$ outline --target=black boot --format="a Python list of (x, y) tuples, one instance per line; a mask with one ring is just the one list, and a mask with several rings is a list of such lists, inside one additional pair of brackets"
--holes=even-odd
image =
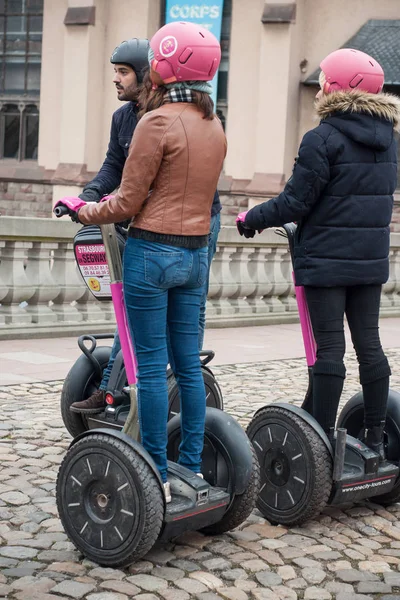
[(364, 437), (363, 441), (368, 447), (379, 455), (379, 462), (383, 462), (386, 460), (384, 444), (384, 433), (385, 421), (381, 421), (380, 425), (375, 426), (371, 428), (365, 429)]

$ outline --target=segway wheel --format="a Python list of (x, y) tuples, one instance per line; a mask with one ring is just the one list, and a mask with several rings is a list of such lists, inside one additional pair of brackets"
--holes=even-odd
[[(206, 393), (206, 402), (208, 407), (216, 408), (222, 410), (223, 410), (223, 400), (222, 393), (213, 373), (208, 367), (203, 366), (201, 367)], [(168, 388), (169, 408), (168, 421), (174, 416), (180, 413), (180, 401), (178, 385), (172, 372), (168, 379)]]
[[(251, 448), (252, 454), (252, 469), (250, 479), (246, 489), (243, 494), (238, 495), (233, 494), (232, 500), (228, 509), (220, 521), (201, 530), (205, 535), (219, 535), (234, 529), (246, 521), (255, 507), (260, 487), (260, 468), (258, 459), (254, 448)], [(231, 491), (233, 485), (225, 485), (226, 491)]]
[[(208, 407), (206, 413), (204, 444), (202, 459), (202, 474), (211, 486), (222, 488), (231, 495), (231, 501), (227, 510), (220, 521), (204, 528), (200, 531), (208, 535), (216, 535), (224, 533), (237, 527), (246, 520), (254, 509), (260, 485), (260, 470), (256, 454), (244, 431), (236, 420), (227, 413)], [(168, 423), (168, 459), (177, 462), (179, 454), (179, 445), (181, 440), (180, 423), (180, 417), (176, 417)], [(242, 473), (246, 472), (248, 477), (244, 486), (239, 479), (238, 469)], [(221, 435), (222, 432), (228, 432), (228, 435)]]
[[(400, 449), (400, 394), (390, 389), (388, 398), (386, 423), (385, 428), (385, 450), (388, 461), (399, 465)], [(363, 395), (360, 391), (350, 399), (343, 408), (339, 416), (337, 427), (342, 427), (348, 430), (346, 432), (356, 438), (361, 438), (363, 432), (364, 422), (364, 412)], [(373, 502), (384, 506), (388, 506), (400, 501), (400, 476), (391, 490), (385, 494), (379, 495), (373, 497)]]
[(256, 506), (270, 523), (292, 526), (302, 524), (322, 511), (329, 498), (332, 482), (332, 461), (331, 456), (324, 442), (310, 425), (288, 409), (272, 406), (268, 406), (258, 412), (248, 426), (247, 433), (255, 448), (261, 468), (261, 486)]
[[(73, 365), (66, 377), (61, 394), (60, 405), (61, 403), (61, 413), (64, 424), (70, 435), (74, 438), (89, 429), (85, 416), (80, 413), (71, 412), (70, 407), (72, 403), (81, 401), (89, 397), (97, 390), (100, 383), (94, 372), (93, 366), (88, 358), (83, 353)], [(100, 346), (94, 349), (93, 355), (99, 363), (103, 372), (107, 365), (111, 352), (111, 347), (105, 346)]]
[(107, 567), (120, 567), (128, 565), (144, 556), (154, 544), (158, 537), (162, 526), (164, 510), (164, 503), (161, 488), (151, 468), (143, 457), (124, 441), (106, 434), (93, 432), (75, 443), (68, 451), (59, 469), (56, 488), (57, 505), (61, 521), (68, 536), (75, 546), (90, 560)]

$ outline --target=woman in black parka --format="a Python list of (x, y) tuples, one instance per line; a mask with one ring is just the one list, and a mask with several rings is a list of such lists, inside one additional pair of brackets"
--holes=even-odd
[(394, 192), (397, 182), (397, 145), (393, 134), (400, 121), (400, 98), (381, 93), (384, 81), (383, 70), (373, 58), (357, 50), (341, 49), (329, 55), (321, 64), (320, 91), (317, 96), (316, 109), (321, 119), (319, 126), (307, 133), (303, 138), (291, 177), (280, 195), (237, 216), (238, 232), (250, 238), (256, 231), (294, 221), (298, 224), (295, 241), (295, 276), (297, 285), (304, 286), (317, 347), (317, 358), (314, 368), (313, 415), (328, 433), (334, 425), (345, 376), (344, 355), (345, 351), (344, 318), (346, 314), (359, 364), (360, 381), (363, 388), (365, 416), (365, 442), (384, 459), (383, 433), (389, 385), (390, 368), (379, 339), (379, 312), (381, 288), (389, 277), (389, 227), (391, 220)]

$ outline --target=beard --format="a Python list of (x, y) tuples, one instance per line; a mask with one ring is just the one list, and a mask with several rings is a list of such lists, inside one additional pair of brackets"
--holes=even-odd
[(137, 99), (138, 91), (138, 87), (136, 83), (131, 85), (124, 88), (125, 87), (117, 87), (118, 99), (121, 101), (132, 101)]

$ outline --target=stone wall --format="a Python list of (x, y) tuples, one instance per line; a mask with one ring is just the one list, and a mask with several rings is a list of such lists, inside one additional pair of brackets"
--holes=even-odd
[[(6, 216), (51, 218), (53, 184), (37, 182), (5, 181), (0, 181), (0, 215)], [(258, 203), (264, 201), (267, 197), (254, 197), (247, 194), (220, 190), (220, 196), (223, 207), (223, 211), (221, 217), (222, 226), (233, 226), (235, 218), (239, 212), (244, 211)], [(395, 195), (395, 202), (392, 223), (392, 232), (400, 232), (400, 193)]]
[(5, 216), (28, 217), (26, 216), (44, 218), (51, 217), (52, 199), (52, 185), (47, 183), (27, 182), (0, 181), (0, 214)]

